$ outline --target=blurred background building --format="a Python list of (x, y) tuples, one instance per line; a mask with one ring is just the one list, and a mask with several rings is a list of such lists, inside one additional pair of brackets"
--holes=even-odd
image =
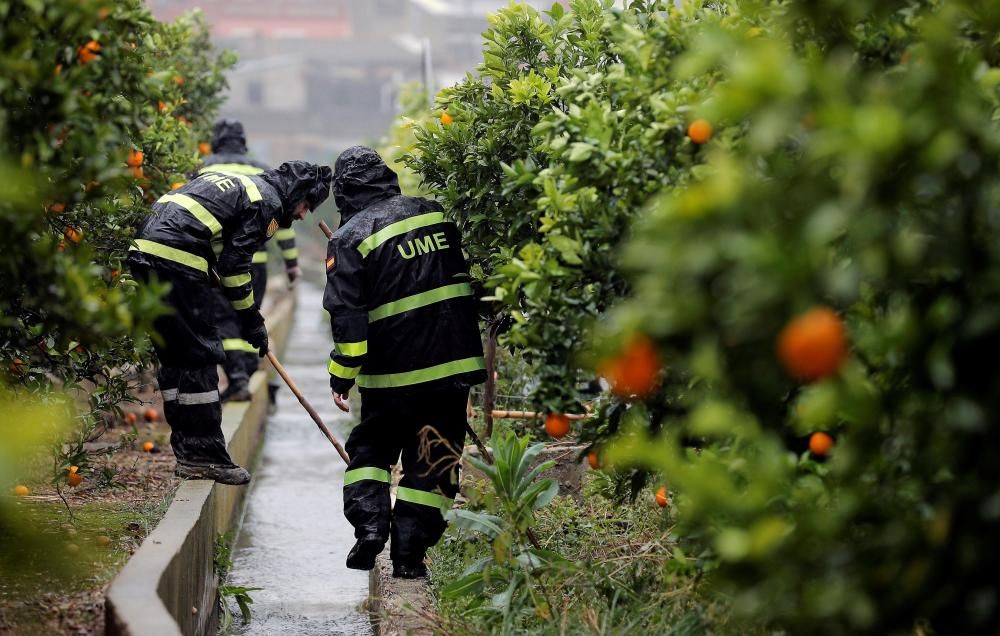
[[(329, 163), (341, 149), (356, 143), (374, 142), (384, 133), (397, 111), (401, 86), (414, 81), (428, 81), (436, 88), (450, 85), (475, 68), (481, 58), (481, 34), (488, 26), (487, 15), (507, 4), (501, 0), (147, 0), (157, 18), (168, 21), (191, 9), (201, 9), (210, 23), (216, 47), (236, 50), (241, 61), (229, 75), (230, 91), (221, 115), (242, 119), (247, 129), (251, 151), (262, 160), (274, 163), (293, 157)], [(528, 0), (526, 4), (548, 9), (554, 0)]]

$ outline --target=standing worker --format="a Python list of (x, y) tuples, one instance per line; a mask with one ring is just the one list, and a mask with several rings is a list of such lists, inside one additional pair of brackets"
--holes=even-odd
[(294, 160), (255, 176), (206, 172), (153, 203), (152, 212), (141, 224), (126, 262), (138, 280), (168, 282), (171, 286), (164, 299), (172, 312), (155, 319), (153, 342), (160, 363), (158, 381), (164, 404), (164, 415), (171, 428), (171, 445), (177, 460), (175, 475), (191, 479), (211, 479), (223, 484), (242, 485), (250, 480), (249, 472), (231, 461), (221, 428), (221, 410), (216, 365), (225, 359), (214, 319), (210, 271), (215, 270), (221, 278), (222, 290), (238, 316), (242, 338), (252, 344), (263, 358), (269, 346), (263, 318), (254, 300), (250, 270), (252, 257), (266, 239), (320, 205), (330, 194), (331, 169)]
[[(216, 290), (214, 297), (217, 325), (221, 336), (225, 359), (223, 366), (229, 384), (221, 396), (222, 401), (246, 401), (250, 399), (249, 379), (259, 366), (258, 351), (240, 335), (241, 326), (237, 314), (231, 307), (221, 290)], [(268, 166), (248, 156), (244, 127), (240, 121), (228, 119), (222, 119), (215, 123), (211, 144), (212, 154), (206, 157), (197, 169), (197, 174), (203, 174), (209, 171), (240, 175), (257, 175), (267, 170)], [(274, 236), (281, 250), (290, 287), (294, 285), (302, 274), (297, 262), (298, 254), (293, 227), (278, 229)], [(265, 245), (253, 255), (251, 274), (255, 303), (258, 311), (262, 305), (267, 283), (267, 265), (268, 253)], [(277, 385), (273, 384), (269, 386), (269, 401), (273, 406)]]
[[(357, 146), (345, 150), (336, 161), (334, 195), (342, 221), (329, 244), (324, 305), (331, 315), (335, 346), (329, 365), (333, 396), (337, 406), (346, 412), (349, 389), (357, 382), (362, 396), (361, 423), (352, 431), (345, 446), (352, 460), (344, 477), (345, 516), (355, 528), (356, 541), (347, 558), (347, 567), (370, 571), (390, 535), (394, 577), (415, 578), (426, 575), (425, 552), (441, 538), (446, 526), (443, 515), (457, 494), (459, 460), (466, 433), (468, 388), (485, 380), (485, 367), (473, 293), (457, 227), (446, 219), (441, 207), (430, 200), (401, 196), (397, 177), (374, 150)], [(397, 490), (394, 509), (390, 503), (390, 470), (402, 453), (403, 477)], [(448, 444), (428, 444), (421, 452), (420, 441), (429, 432)]]

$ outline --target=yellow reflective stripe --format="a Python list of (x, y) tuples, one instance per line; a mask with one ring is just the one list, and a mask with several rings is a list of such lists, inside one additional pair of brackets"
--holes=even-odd
[(400, 486), (397, 487), (396, 496), (397, 501), (404, 501), (408, 502), (440, 509), (445, 511), (451, 508), (453, 504), (453, 500), (440, 494)]
[(358, 377), (357, 382), (360, 388), (391, 388), (411, 385), (436, 380), (453, 375), (485, 369), (485, 362), (482, 356), (453, 361), (414, 371), (388, 374), (363, 374)]
[(459, 297), (471, 296), (473, 292), (471, 286), (467, 283), (457, 283), (433, 289), (396, 300), (379, 306), (368, 313), (369, 322), (373, 322), (415, 309), (446, 300)]
[(208, 263), (204, 258), (175, 248), (151, 241), (143, 239), (134, 239), (134, 245), (129, 248), (130, 251), (138, 251), (149, 254), (187, 266), (207, 274), (208, 270)]
[(238, 275), (222, 277), (221, 280), (223, 286), (228, 287), (238, 287), (251, 282), (251, 274), (248, 273)]
[(373, 467), (364, 467), (350, 470), (344, 472), (344, 485), (345, 487), (362, 480), (372, 480), (390, 484), (390, 475), (387, 470)]
[(298, 258), (299, 254), (299, 251), (297, 247), (293, 248), (282, 250), (282, 255), (285, 260), (290, 260), (294, 258)]
[(391, 224), (369, 236), (360, 243), (357, 248), (363, 258), (383, 243), (392, 238), (416, 229), (444, 222), (446, 217), (443, 212), (432, 212), (408, 218)]
[(227, 163), (221, 163), (219, 164), (214, 164), (200, 168), (197, 173), (202, 174), (209, 172), (221, 172), (239, 175), (253, 175), (263, 173), (263, 169), (249, 164)]
[(258, 353), (258, 349), (256, 348), (247, 341), (242, 339), (233, 338), (222, 340), (223, 349), (226, 351), (242, 351), (252, 353)]
[(235, 175), (243, 184), (247, 193), (250, 202), (254, 202), (262, 200), (262, 196), (257, 186), (248, 176), (242, 175)]
[(346, 367), (331, 359), (328, 365), (328, 370), (331, 375), (346, 379), (353, 379), (359, 376), (360, 371), (360, 367)]
[(267, 263), (268, 259), (268, 254), (266, 250), (255, 252), (252, 259), (252, 263), (256, 264), (260, 264)]
[(211, 231), (213, 236), (220, 233), (222, 229), (221, 223), (203, 206), (195, 200), (187, 195), (181, 194), (165, 194), (158, 199), (157, 203), (174, 203), (184, 208), (189, 212)]
[(254, 295), (252, 290), (245, 298), (235, 301), (231, 301), (232, 307), (236, 310), (242, 310), (250, 308), (254, 305)]
[(276, 232), (275, 237), (278, 240), (285, 240), (294, 239), (296, 235), (294, 228), (281, 228)]
[(367, 340), (363, 341), (346, 343), (335, 342), (335, 348), (336, 352), (342, 355), (354, 357), (365, 355), (367, 352)]

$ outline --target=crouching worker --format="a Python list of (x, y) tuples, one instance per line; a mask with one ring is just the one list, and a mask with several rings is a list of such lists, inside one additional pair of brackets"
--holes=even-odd
[[(344, 478), (345, 515), (354, 528), (357, 541), (347, 557), (348, 568), (370, 570), (390, 537), (394, 577), (415, 578), (426, 575), (424, 555), (440, 538), (446, 527), (444, 516), (458, 490), (458, 463), (466, 435), (468, 387), (485, 381), (485, 367), (475, 304), (458, 231), (435, 202), (401, 195), (397, 178), (373, 149), (352, 146), (338, 157), (334, 177), (334, 198), (343, 219), (329, 244), (324, 305), (331, 315), (335, 345), (329, 365), (334, 401), (346, 412), (349, 389), (357, 382), (362, 398), (361, 422), (351, 433), (345, 447), (352, 460)], [(390, 502), (390, 470), (402, 453), (403, 474), (393, 508)], [(422, 438), (433, 443), (421, 445)]]
[(247, 470), (231, 462), (221, 428), (221, 408), (216, 365), (224, 360), (223, 348), (214, 321), (212, 274), (218, 272), (223, 291), (239, 317), (243, 338), (253, 345), (263, 358), (269, 347), (264, 321), (254, 301), (250, 271), (252, 257), (268, 237), (297, 220), (328, 198), (332, 175), (329, 168), (295, 160), (255, 176), (206, 172), (159, 199), (139, 228), (126, 262), (137, 279), (165, 281), (172, 286), (163, 300), (171, 312), (155, 320), (153, 342), (159, 361), (158, 381), (164, 404), (164, 415), (171, 428), (171, 445), (177, 460), (175, 474), (182, 478), (214, 480), (222, 484), (243, 485), (251, 479)]

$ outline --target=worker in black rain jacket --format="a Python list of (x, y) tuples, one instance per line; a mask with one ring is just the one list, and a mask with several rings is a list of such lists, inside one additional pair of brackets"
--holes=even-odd
[[(237, 313), (231, 307), (221, 290), (216, 289), (213, 298), (216, 309), (216, 322), (222, 341), (225, 358), (223, 366), (229, 384), (221, 396), (222, 402), (250, 400), (249, 379), (259, 367), (258, 351), (240, 335), (241, 327)], [(222, 119), (215, 123), (211, 144), (212, 154), (206, 157), (196, 170), (196, 174), (203, 174), (210, 171), (238, 175), (257, 175), (267, 170), (268, 166), (248, 156), (244, 128), (241, 122), (229, 119)], [(295, 243), (295, 233), (292, 227), (278, 229), (273, 238), (277, 241), (285, 263), (285, 270), (290, 286), (294, 285), (301, 276), (301, 270), (298, 265), (298, 250)], [(268, 275), (267, 270), (268, 251), (263, 247), (253, 255), (251, 274), (256, 308), (261, 307), (266, 289)], [(269, 389), (269, 399), (273, 406), (277, 384), (270, 384)]]
[(139, 227), (127, 260), (134, 277), (142, 281), (157, 280), (171, 283), (164, 300), (171, 312), (155, 320), (153, 342), (160, 364), (158, 378), (165, 418), (171, 427), (171, 445), (177, 460), (175, 474), (182, 478), (211, 479), (224, 484), (240, 485), (249, 482), (250, 473), (230, 460), (221, 428), (221, 412), (216, 365), (224, 360), (223, 349), (214, 321), (212, 275), (217, 273), (223, 292), (238, 316), (242, 338), (252, 344), (262, 357), (267, 353), (268, 340), (264, 322), (255, 302), (250, 273), (252, 256), (268, 238), (322, 203), (330, 195), (331, 169), (300, 161), (292, 161), (257, 175), (239, 175), (208, 171), (159, 199)]
[[(334, 198), (343, 218), (328, 246), (327, 277), (324, 304), (331, 316), (335, 345), (328, 364), (334, 400), (346, 412), (348, 392), (356, 382), (362, 397), (361, 422), (351, 433), (345, 446), (352, 460), (344, 477), (345, 516), (355, 528), (356, 543), (347, 557), (347, 567), (370, 570), (390, 535), (394, 577), (414, 578), (426, 575), (425, 551), (439, 540), (445, 529), (444, 515), (458, 490), (458, 463), (466, 435), (468, 387), (485, 381), (485, 367), (474, 299), (458, 230), (436, 202), (401, 195), (396, 176), (373, 149), (352, 146), (337, 158), (334, 177)], [(390, 506), (390, 470), (402, 453), (403, 474), (396, 493), (395, 507)], [(421, 440), (441, 439), (447, 443), (427, 444), (421, 452)]]

